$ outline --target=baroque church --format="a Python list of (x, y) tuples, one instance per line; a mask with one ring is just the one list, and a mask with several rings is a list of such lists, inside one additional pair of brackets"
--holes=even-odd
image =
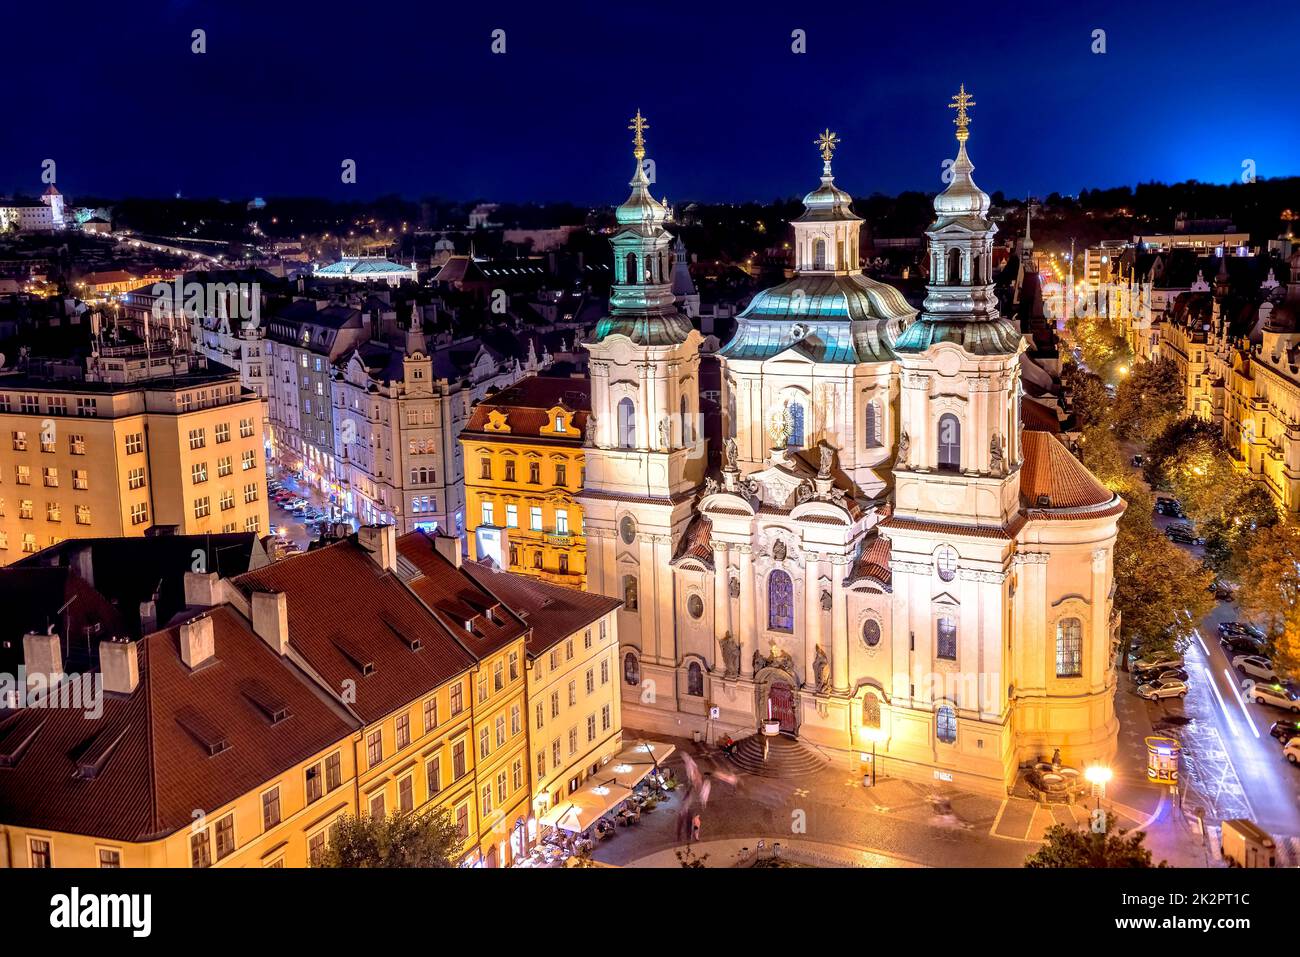
[(861, 221), (832, 174), (835, 134), (819, 137), (823, 173), (794, 223), (794, 278), (755, 295), (721, 351), (724, 445), (721, 470), (710, 472), (699, 416), (700, 334), (674, 304), (671, 211), (650, 194), (641, 114), (633, 120), (636, 168), (612, 238), (616, 274), (608, 313), (584, 345), (590, 352), (592, 422), (587, 437), (584, 507), (589, 589), (624, 600), (619, 616), (625, 725), (654, 733), (738, 737), (776, 728), (848, 766), (864, 766), (869, 756), (881, 773), (1001, 793), (1022, 763), (1053, 757), (1078, 768), (1114, 757), (1118, 728), (1114, 712), (1118, 620), (1112, 609), (1112, 554), (1123, 501), (1103, 486), (1050, 434), (1021, 427), (1021, 358), (1028, 346), (1017, 325), (999, 313), (993, 284), (990, 198), (975, 184), (967, 148), (972, 100), (963, 88), (954, 100), (957, 150), (949, 185), (934, 199), (926, 296), (919, 314), (898, 291), (859, 270)]

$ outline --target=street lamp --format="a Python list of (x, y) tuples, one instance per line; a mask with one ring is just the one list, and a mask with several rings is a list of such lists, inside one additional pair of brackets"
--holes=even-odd
[(1093, 786), (1097, 797), (1096, 808), (1100, 810), (1100, 801), (1104, 793), (1106, 784), (1113, 778), (1113, 770), (1106, 765), (1092, 765), (1085, 769), (1085, 779)]
[(870, 782), (868, 786), (874, 787), (876, 776), (876, 752), (877, 744), (886, 739), (887, 735), (881, 728), (863, 726), (859, 729), (863, 739), (871, 743), (871, 759)]

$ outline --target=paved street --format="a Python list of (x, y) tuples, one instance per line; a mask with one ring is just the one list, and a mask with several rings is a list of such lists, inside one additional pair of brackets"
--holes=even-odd
[[(708, 866), (744, 866), (751, 862), (762, 840), (769, 855), (774, 843), (781, 842), (787, 858), (798, 862), (826, 866), (1020, 867), (1053, 823), (1085, 825), (1091, 805), (1047, 808), (1024, 799), (969, 794), (945, 785), (934, 786), (881, 777), (874, 787), (864, 787), (859, 777), (846, 770), (828, 767), (809, 776), (789, 780), (758, 777), (740, 772), (736, 788), (714, 778), (707, 808), (702, 812), (700, 853), (710, 853)], [(687, 842), (678, 827), (683, 795), (680, 789), (636, 825), (618, 828), (614, 837), (598, 845), (593, 855), (600, 862), (629, 866), (677, 866), (673, 851)], [(690, 752), (706, 775), (713, 771), (735, 772), (736, 768), (715, 750), (677, 739), (677, 748)], [(1204, 861), (1199, 848), (1174, 847), (1170, 862), (1193, 866)], [(686, 780), (680, 753), (667, 762), (679, 781)], [(1131, 828), (1138, 822), (1125, 818), (1121, 826)], [(634, 738), (639, 733), (626, 729), (625, 738)]]

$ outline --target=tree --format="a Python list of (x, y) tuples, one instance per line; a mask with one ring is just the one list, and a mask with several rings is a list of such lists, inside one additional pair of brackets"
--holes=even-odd
[(1148, 442), (1160, 434), (1179, 417), (1184, 405), (1183, 387), (1177, 366), (1171, 359), (1160, 358), (1135, 363), (1121, 379), (1117, 392), (1113, 413), (1120, 437)]
[[(1026, 860), (1024, 867), (1033, 869), (1056, 868), (1149, 868), (1153, 867), (1151, 852), (1143, 846), (1145, 834), (1117, 829), (1117, 817), (1112, 812), (1105, 812), (1105, 829), (1085, 829), (1057, 823), (1046, 831), (1044, 845)], [(1168, 867), (1167, 862), (1161, 861), (1157, 867)]]
[(1211, 520), (1202, 527), (1202, 534), (1205, 539), (1205, 558), (1207, 565), (1233, 580), (1240, 578), (1251, 539), (1257, 531), (1274, 526), (1280, 521), (1280, 514), (1276, 504), (1266, 488), (1256, 483), (1249, 483), (1244, 490), (1229, 502), (1222, 516)]
[(1154, 525), (1151, 498), (1144, 490), (1134, 487), (1125, 496), (1128, 507), (1119, 522), (1113, 562), (1115, 586), (1114, 607), (1121, 615), (1121, 626), (1124, 646), (1121, 660), (1126, 669), (1130, 650), (1136, 645), (1144, 655), (1165, 651), (1181, 650), (1191, 638), (1197, 622), (1212, 609), (1214, 600), (1208, 589), (1214, 575), (1188, 553), (1171, 543)]
[(1070, 317), (1067, 321), (1067, 329), (1073, 341), (1078, 347), (1084, 361), (1092, 371), (1106, 378), (1112, 378), (1117, 367), (1128, 362), (1131, 352), (1119, 326), (1107, 318), (1090, 313)]
[(1240, 561), (1240, 588), (1238, 600), (1244, 613), (1251, 618), (1262, 623), (1271, 643), (1273, 665), (1280, 675), (1300, 680), (1300, 533), (1293, 525), (1275, 524), (1258, 530), (1251, 535)]
[(335, 868), (448, 868), (453, 866), (462, 844), (458, 829), (445, 808), (439, 808), (425, 814), (413, 813), (355, 817), (347, 815), (340, 817), (317, 866)]
[(1106, 390), (1103, 380), (1095, 374), (1072, 366), (1073, 371), (1065, 376), (1071, 395), (1071, 408), (1080, 427), (1085, 430), (1095, 426), (1106, 424), (1111, 420), (1112, 402)]

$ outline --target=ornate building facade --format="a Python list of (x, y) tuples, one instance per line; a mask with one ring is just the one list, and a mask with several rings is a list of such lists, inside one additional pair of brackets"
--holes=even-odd
[(613, 239), (617, 277), (608, 315), (586, 345), (592, 356), (592, 429), (585, 492), (589, 588), (625, 601), (619, 613), (625, 724), (674, 734), (750, 734), (768, 721), (851, 765), (869, 750), (884, 773), (1002, 791), (1020, 763), (1053, 756), (1076, 766), (1111, 759), (1116, 745), (1112, 549), (1123, 502), (1094, 479), (1051, 434), (1022, 432), (1020, 362), (1025, 346), (1016, 325), (999, 315), (992, 282), (989, 197), (975, 185), (967, 149), (970, 98), (963, 90), (955, 100), (958, 148), (951, 185), (935, 199), (936, 220), (928, 231), (931, 282), (920, 314), (896, 290), (859, 271), (860, 220), (831, 174), (835, 134), (819, 136), (823, 174), (794, 224), (794, 278), (755, 296), (721, 353), (725, 444), (722, 472), (705, 475), (705, 448), (696, 425), (699, 333), (672, 306), (670, 211), (651, 197), (641, 168), (643, 120), (635, 119), (637, 169)]

